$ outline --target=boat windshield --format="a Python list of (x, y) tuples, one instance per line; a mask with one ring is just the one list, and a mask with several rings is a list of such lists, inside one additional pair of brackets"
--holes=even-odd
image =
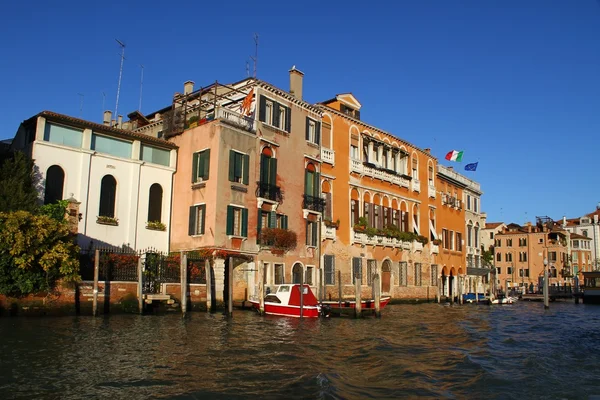
[(290, 286), (286, 286), (288, 285), (285, 286), (281, 286), (279, 287), (278, 292), (289, 292), (290, 290)]

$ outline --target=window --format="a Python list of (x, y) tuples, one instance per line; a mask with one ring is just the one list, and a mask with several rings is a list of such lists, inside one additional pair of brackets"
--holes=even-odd
[(501, 267), (497, 267), (497, 275), (500, 275), (501, 273)]
[(415, 286), (421, 286), (422, 284), (421, 267), (421, 263), (415, 263)]
[(460, 232), (456, 232), (456, 250), (458, 251), (462, 251), (462, 236)]
[(538, 243), (540, 243), (540, 244), (544, 242), (544, 239), (543, 238), (539, 238)]
[(273, 157), (272, 149), (268, 148), (264, 148), (261, 154), (260, 180), (261, 190), (261, 197), (269, 198), (271, 200), (275, 200), (275, 193), (274, 189), (276, 185), (277, 169), (277, 159)]
[(507, 274), (510, 275), (513, 273), (513, 268), (511, 267), (507, 267)]
[(205, 203), (200, 205), (195, 205), (190, 207), (189, 218), (188, 233), (190, 236), (201, 235), (205, 233), (205, 219), (206, 207)]
[(449, 231), (449, 249), (451, 250), (455, 250), (454, 236), (454, 232), (453, 231)]
[(418, 161), (416, 157), (417, 156), (413, 156), (412, 161), (412, 176), (414, 179), (418, 179)]
[(101, 181), (99, 216), (103, 216), (113, 218), (115, 217), (115, 208), (116, 190), (117, 184), (115, 178), (111, 175), (105, 175)]
[(320, 122), (314, 120), (306, 117), (306, 128), (305, 137), (306, 141), (316, 144), (320, 144)]
[(96, 151), (100, 153), (103, 153), (118, 157), (125, 158), (131, 158), (132, 154), (132, 144), (131, 142), (118, 139), (111, 137), (94, 134), (92, 134), (91, 149)]
[(292, 283), (295, 284), (302, 284), (305, 282), (302, 282), (304, 273), (302, 265), (295, 263), (292, 269)]
[(352, 267), (353, 265), (352, 272), (352, 281), (355, 285), (357, 278), (360, 282), (362, 279), (362, 259), (358, 257), (353, 257), (352, 260)]
[(588, 231), (586, 230), (582, 230), (582, 235), (586, 237), (588, 237)]
[(442, 229), (442, 247), (445, 249), (449, 249), (449, 243), (448, 230), (446, 229)]
[(433, 187), (434, 185), (434, 170), (432, 165), (429, 165), (428, 170), (428, 176), (429, 186)]
[(283, 284), (285, 283), (284, 276), (284, 268), (283, 264), (274, 264), (274, 284), (279, 285)]
[(495, 238), (494, 237), (494, 233), (492, 232), (490, 232), (489, 237), (491, 239)]
[(473, 226), (469, 225), (467, 227), (467, 244), (468, 246), (472, 246), (472, 227)]
[(165, 166), (170, 166), (170, 150), (162, 149), (142, 144), (141, 149), (140, 159), (144, 161)]
[(505, 261), (508, 262), (512, 262), (512, 253), (506, 253), (505, 256)]
[(207, 149), (193, 154), (192, 173), (192, 183), (202, 182), (209, 179), (210, 153), (210, 149)]
[(325, 284), (328, 285), (335, 285), (335, 256), (333, 255), (324, 255), (324, 264)]
[(495, 247), (501, 247), (501, 239), (496, 239), (495, 242)]
[(438, 265), (434, 264), (432, 264), (431, 267), (431, 286), (437, 286), (438, 284)]
[(478, 198), (473, 198), (474, 212), (477, 213), (478, 211)]
[(554, 252), (549, 252), (549, 261), (554, 262), (558, 261), (557, 260), (557, 254), (554, 250)]
[(45, 187), (44, 196), (44, 204), (51, 204), (63, 199), (64, 183), (64, 179), (65, 175), (63, 170), (59, 165), (54, 165), (49, 167), (46, 173)]
[(247, 185), (249, 181), (249, 155), (244, 154), (230, 149), (229, 166), (229, 181), (233, 182), (242, 183)]
[(45, 127), (44, 136), (44, 140), (49, 142), (66, 146), (80, 148), (82, 144), (83, 131), (65, 126), (46, 123)]
[(318, 223), (315, 221), (307, 221), (306, 224), (306, 245), (308, 246), (317, 247), (318, 241)]
[(305, 278), (305, 283), (309, 285), (313, 285), (313, 279), (314, 267), (310, 266), (308, 266), (306, 267)]
[(467, 210), (471, 210), (471, 196), (469, 195), (467, 195)]
[(521, 246), (522, 247), (527, 245), (527, 239), (525, 238), (519, 238), (519, 246)]
[(232, 236), (236, 236), (247, 237), (247, 231), (248, 211), (247, 209), (229, 205), (227, 208), (227, 219), (226, 234)]
[(371, 286), (373, 282), (373, 274), (374, 276), (376, 270), (377, 262), (376, 260), (370, 259), (372, 260), (367, 260), (367, 285)]
[(358, 223), (359, 217), (359, 209), (358, 200), (351, 199), (351, 225), (352, 227)]
[(259, 121), (278, 128), (287, 132), (291, 132), (291, 109), (281, 104), (269, 99), (262, 95), (259, 95)]
[(360, 159), (359, 153), (358, 151), (358, 147), (353, 145), (351, 145), (350, 150), (350, 157), (353, 159)]
[(479, 228), (480, 227), (476, 226), (474, 228), (474, 247), (475, 247), (479, 248), (479, 235), (480, 233)]
[(574, 262), (578, 262), (578, 254), (577, 252), (573, 252), (572, 255), (572, 261)]
[(162, 214), (162, 204), (163, 190), (160, 184), (154, 183), (150, 188), (149, 192), (148, 215), (147, 221), (153, 221), (160, 222)]
[(577, 240), (573, 240), (572, 242), (573, 248), (579, 248), (579, 241)]
[(408, 271), (407, 269), (408, 265), (407, 262), (403, 261), (399, 263), (399, 285), (402, 286), (407, 286), (407, 275)]
[(511, 247), (512, 245), (512, 239), (506, 239), (506, 243), (507, 247)]
[(305, 171), (305, 195), (315, 197), (319, 197), (319, 188), (320, 178), (319, 174), (316, 170), (315, 166), (311, 162), (307, 167)]
[(496, 260), (499, 262), (501, 262), (501, 253), (497, 253), (496, 256)]

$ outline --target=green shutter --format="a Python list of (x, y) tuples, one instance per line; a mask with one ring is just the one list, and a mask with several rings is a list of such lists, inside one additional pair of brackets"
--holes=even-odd
[(285, 129), (289, 134), (291, 131), (291, 110), (289, 107), (285, 107), (286, 113), (286, 125)]
[(271, 211), (269, 214), (269, 227), (272, 228), (276, 228), (277, 226), (277, 216), (275, 211)]
[(318, 238), (318, 226), (316, 222), (313, 222), (312, 225), (313, 229), (312, 230), (312, 241), (311, 245), (315, 246), (319, 243), (317, 242)]
[(260, 171), (260, 182), (263, 183), (267, 183), (268, 181), (269, 167), (269, 157), (268, 157), (263, 154), (261, 154), (261, 158), (260, 163), (261, 164)]
[(260, 236), (262, 228), (262, 211), (260, 210), (258, 210), (257, 217), (257, 236), (256, 240), (257, 244), (260, 244)]
[(227, 213), (226, 230), (226, 234), (229, 235), (233, 235), (234, 219), (234, 207), (232, 206), (227, 206)]
[(260, 95), (259, 98), (259, 121), (264, 122), (265, 122), (266, 106), (266, 98), (262, 95)]
[(271, 185), (276, 185), (277, 169), (277, 159), (274, 158), (270, 158), (269, 169), (270, 169), (269, 174), (269, 182), (267, 182)]
[(275, 102), (273, 104), (273, 118), (271, 124), (274, 126), (279, 127), (280, 121), (280, 112), (283, 111), (285, 112), (285, 110), (279, 103)]
[(305, 194), (308, 195), (313, 196), (314, 186), (314, 173), (310, 171), (306, 170), (305, 171)]
[(199, 155), (198, 153), (194, 153), (193, 156), (192, 175), (191, 180), (192, 178), (192, 183), (194, 183), (198, 181), (198, 169)]
[(200, 153), (200, 157), (199, 161), (200, 167), (200, 176), (204, 180), (208, 180), (209, 176), (210, 156), (210, 149), (208, 149)]
[(305, 244), (308, 245), (309, 245), (309, 221), (306, 221), (305, 228)]
[(310, 139), (310, 120), (307, 116), (306, 118), (305, 135), (305, 140), (309, 141), (308, 140)]
[(229, 159), (229, 181), (235, 181), (235, 152), (232, 150), (230, 150)]
[(315, 131), (315, 143), (320, 145), (320, 139), (321, 123), (320, 122), (316, 122)]
[(243, 158), (243, 183), (247, 185), (249, 184), (249, 155), (244, 155)]
[(206, 211), (206, 204), (205, 206), (204, 204), (199, 207), (202, 213), (202, 219), (200, 222), (201, 226), (200, 227), (200, 234), (204, 234), (205, 233), (205, 229)]
[(235, 158), (234, 166), (235, 172), (234, 170), (235, 177), (235, 181), (239, 181), (237, 179), (242, 177), (242, 170), (243, 164), (242, 159), (243, 161), (243, 155), (239, 153), (235, 153), (234, 160)]
[(316, 172), (315, 173), (314, 175), (315, 179), (313, 189), (313, 196), (315, 197), (319, 197), (320, 189), (319, 191), (320, 185), (320, 173)]
[(287, 215), (283, 215), (282, 218), (282, 228), (284, 229), (288, 229), (288, 217)]
[(196, 234), (195, 230), (196, 210), (196, 206), (191, 206), (189, 210), (189, 223), (188, 234), (191, 236)]
[(242, 221), (241, 232), (241, 236), (246, 237), (248, 236), (247, 232), (248, 228), (248, 209), (244, 208), (242, 210)]

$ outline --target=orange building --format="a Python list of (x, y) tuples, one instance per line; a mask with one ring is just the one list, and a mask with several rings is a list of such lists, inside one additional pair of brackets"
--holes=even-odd
[[(457, 293), (459, 283), (451, 278), (465, 273), (464, 262), (465, 258), (462, 242), (465, 226), (465, 215), (459, 201), (452, 206), (443, 202), (438, 192), (443, 188), (456, 188), (455, 198), (463, 195), (460, 185), (438, 172), (437, 159), (430, 154), (429, 149), (421, 149), (393, 135), (360, 120), (361, 103), (349, 92), (319, 104), (322, 114), (322, 191), (326, 201), (322, 239), (323, 269), (326, 296), (337, 299), (340, 283), (345, 297), (354, 295), (354, 283), (357, 278), (362, 282), (364, 295), (370, 295), (373, 274), (380, 273), (382, 293), (399, 299), (433, 299), (440, 294), (440, 277), (446, 294), (451, 296)], [(441, 255), (438, 243), (445, 243), (448, 247)], [(446, 243), (441, 239), (446, 234)], [(452, 239), (446, 231), (453, 233)]]

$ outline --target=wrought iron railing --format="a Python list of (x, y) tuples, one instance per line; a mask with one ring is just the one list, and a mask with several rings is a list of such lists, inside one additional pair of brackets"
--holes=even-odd
[(283, 203), (283, 190), (278, 186), (263, 182), (259, 181), (257, 183), (256, 196), (281, 203)]
[(325, 208), (326, 202), (324, 198), (304, 194), (303, 205), (303, 209), (306, 209), (318, 212), (323, 212)]
[(164, 283), (176, 283), (180, 282), (180, 255), (167, 255), (160, 253), (146, 253), (145, 263), (143, 275), (143, 293), (161, 293), (161, 285)]
[(187, 261), (187, 273), (188, 283), (193, 284), (206, 284), (206, 266), (207, 264), (205, 259), (194, 258), (188, 254)]
[[(140, 255), (136, 252), (114, 250), (110, 251), (99, 251), (99, 266), (98, 277), (99, 281), (123, 281), (134, 282), (138, 281), (138, 262)], [(94, 280), (94, 253), (86, 253), (80, 255), (80, 273), (83, 280)]]

